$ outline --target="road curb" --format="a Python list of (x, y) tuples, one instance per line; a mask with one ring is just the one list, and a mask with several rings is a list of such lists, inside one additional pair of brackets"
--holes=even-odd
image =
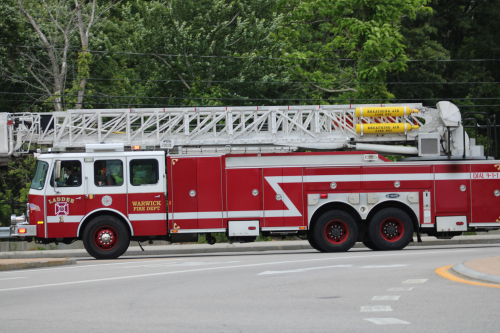
[[(143, 256), (166, 255), (199, 254), (222, 253), (277, 251), (312, 250), (312, 248), (307, 241), (285, 241), (283, 242), (265, 242), (237, 244), (225, 244), (227, 246), (220, 246), (224, 244), (216, 244), (214, 247), (206, 244), (187, 245), (159, 246), (146, 246), (144, 252), (137, 247), (130, 248), (123, 256)], [(43, 258), (86, 258), (91, 256), (83, 249), (76, 250), (61, 250), (35, 251), (0, 253), (0, 259), (20, 259)], [(500, 238), (473, 238), (469, 239), (434, 240), (425, 240), (419, 244), (415, 238), (414, 242), (410, 243), (409, 247), (420, 246), (435, 246), (458, 245), (489, 244), (500, 244)], [(366, 248), (362, 243), (356, 243), (354, 248)]]
[(457, 273), (471, 279), (481, 280), (480, 281), (493, 283), (500, 284), (500, 276), (493, 275), (479, 272), (468, 268), (462, 263), (452, 266), (452, 270)]
[[(40, 268), (45, 267), (49, 267), (65, 265), (69, 265), (76, 264), (76, 259), (72, 258), (67, 258), (59, 260), (55, 260), (47, 258), (47, 260), (37, 260), (21, 262), (5, 263), (0, 262), (0, 271), (18, 270), (23, 269)], [(19, 258), (14, 258), (17, 259)]]

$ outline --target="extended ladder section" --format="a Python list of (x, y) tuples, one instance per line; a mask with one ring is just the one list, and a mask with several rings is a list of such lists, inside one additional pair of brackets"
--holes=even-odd
[[(423, 134), (434, 135), (439, 141), (448, 128), (459, 129), (461, 122), (459, 108), (448, 102), (440, 102), (437, 109), (424, 107), (420, 104), (387, 104), (290, 106), (236, 107), (203, 107), (171, 108), (72, 110), (62, 112), (40, 113), (0, 113), (0, 157), (7, 157), (30, 152), (30, 143), (52, 147), (52, 151), (65, 150), (84, 150), (88, 144), (114, 143), (129, 147), (139, 147), (143, 149), (177, 149), (181, 152), (193, 152), (200, 153), (227, 150), (249, 152), (265, 149), (272, 151), (288, 151), (298, 148), (330, 150), (348, 148), (377, 150), (383, 152), (388, 143), (415, 143), (418, 136)], [(415, 147), (402, 147), (398, 149), (389, 148), (390, 152), (405, 154), (419, 154)], [(450, 124), (445, 124), (443, 112), (445, 106), (455, 116)], [(462, 136), (452, 138), (458, 143), (464, 140)], [(365, 143), (385, 143), (370, 146)]]

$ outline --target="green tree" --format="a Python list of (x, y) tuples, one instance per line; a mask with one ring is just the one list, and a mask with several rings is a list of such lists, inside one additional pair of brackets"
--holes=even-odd
[[(395, 95), (397, 99), (406, 99), (414, 101), (420, 99), (428, 100), (434, 98), (445, 97), (443, 90), (448, 79), (446, 76), (446, 69), (450, 62), (438, 60), (449, 60), (451, 57), (450, 52), (437, 40), (440, 33), (439, 29), (432, 24), (438, 14), (434, 11), (426, 11), (424, 12), (419, 12), (414, 20), (406, 20), (402, 23), (401, 32), (403, 36), (403, 42), (406, 47), (406, 53), (409, 58), (416, 61), (407, 62), (407, 67), (405, 71), (398, 72), (394, 72), (388, 75), (388, 81), (397, 83), (388, 86), (389, 90)], [(426, 105), (434, 105), (435, 101), (426, 101)], [(425, 84), (424, 82), (438, 83), (442, 82), (444, 84)]]
[[(28, 201), (28, 197), (31, 178), (35, 165), (36, 160), (34, 158), (26, 157), (9, 163), (7, 167), (0, 169), (0, 204), (0, 225), (6, 226), (10, 225), (10, 215), (13, 214), (21, 215), (26, 213), (26, 206), (24, 203)], [(11, 205), (10, 203), (12, 201), (17, 204)]]
[[(406, 67), (406, 54), (401, 31), (401, 22), (415, 18), (416, 12), (429, 10), (424, 6), (427, 1), (393, 0), (379, 0), (375, 1), (357, 0), (304, 0), (286, 1), (282, 0), (281, 7), (287, 18), (285, 28), (281, 30), (279, 36), (287, 41), (286, 56), (294, 59), (287, 62), (288, 69), (295, 80), (310, 82), (303, 86), (303, 96), (316, 96), (320, 99), (336, 101), (360, 98), (378, 99), (385, 101), (393, 97), (385, 84), (374, 84), (378, 82), (385, 82), (389, 73), (403, 71)], [(304, 58), (314, 58), (314, 60), (308, 60)]]
[[(488, 106), (499, 104), (497, 99), (500, 93), (498, 84), (492, 83), (500, 81), (500, 71), (497, 60), (469, 61), (469, 59), (500, 59), (500, 47), (496, 41), (500, 25), (497, 18), (500, 13), (499, 1), (467, 1), (435, 0), (428, 3), (433, 12), (418, 13), (415, 20), (405, 20), (402, 25), (403, 42), (407, 47), (407, 55), (412, 59), (422, 60), (409, 63), (406, 71), (392, 74), (388, 80), (399, 82), (423, 82), (418, 84), (393, 84), (389, 88), (399, 99), (421, 99), (424, 105), (432, 106), (441, 99), (456, 98), (452, 101), (458, 105), (462, 112), (473, 111), (487, 112), (491, 115), (499, 113), (500, 107)], [(479, 144), (485, 144), (486, 131), (480, 131)], [(486, 121), (481, 116), (476, 116), (484, 125)], [(442, 82), (442, 84), (426, 84), (425, 82)], [(441, 62), (432, 60), (449, 60), (454, 60)]]
[[(283, 17), (275, 12), (276, 0), (237, 0), (230, 2), (222, 0), (192, 1), (171, 0), (163, 2), (143, 3), (141, 7), (128, 6), (125, 21), (131, 22), (139, 28), (133, 34), (132, 43), (137, 49), (158, 55), (148, 60), (149, 79), (172, 80), (168, 82), (152, 82), (147, 85), (147, 92), (149, 96), (198, 98), (202, 97), (239, 98), (268, 98), (275, 97), (276, 86), (259, 83), (281, 80), (283, 68), (278, 62), (253, 58), (266, 56), (279, 55), (284, 43), (275, 38), (276, 30), (280, 28)], [(181, 100), (169, 100), (169, 104), (184, 104), (193, 105), (205, 103), (207, 105), (258, 104), (263, 102), (221, 101)], [(253, 81), (258, 83), (241, 85), (236, 82)], [(222, 83), (218, 81), (231, 81), (235, 84)], [(238, 59), (239, 55), (251, 59)]]
[[(23, 91), (23, 87), (18, 81), (9, 78), (9, 72), (7, 69), (15, 63), (18, 56), (18, 48), (7, 46), (5, 44), (24, 45), (26, 34), (23, 28), (23, 23), (16, 5), (13, 0), (9, 0), (0, 2), (0, 45), (0, 60), (0, 91), (6, 93), (11, 92), (13, 93)], [(26, 99), (21, 95), (7, 95), (3, 94), (0, 99), (0, 112), (18, 110), (28, 106), (22, 102)], [(19, 102), (3, 102), (6, 100), (16, 100)]]

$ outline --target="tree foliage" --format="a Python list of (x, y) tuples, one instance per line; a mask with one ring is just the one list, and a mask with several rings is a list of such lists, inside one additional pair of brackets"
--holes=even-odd
[[(207, 0), (202, 2), (174, 0), (161, 3), (146, 3), (133, 15), (128, 6), (128, 22), (133, 20), (143, 28), (133, 36), (133, 44), (145, 52), (156, 54), (151, 59), (148, 70), (150, 78), (173, 81), (150, 83), (147, 87), (147, 94), (154, 95), (197, 98), (202, 97), (237, 98), (272, 98), (276, 90), (272, 85), (255, 83), (241, 89), (241, 85), (222, 84), (216, 81), (227, 81), (242, 82), (246, 81), (259, 82), (277, 81), (281, 80), (282, 68), (279, 63), (257, 59), (242, 59), (236, 57), (266, 57), (280, 54), (283, 43), (275, 38), (276, 31), (282, 25), (282, 16), (274, 12), (276, 0), (238, 0), (230, 2), (222, 0)], [(200, 104), (200, 100), (166, 100), (171, 104)], [(224, 99), (205, 103), (209, 105), (220, 105), (229, 104)]]
[[(417, 3), (408, 0), (388, 1), (344, 0), (319, 0), (297, 1), (282, 1), (281, 8), (287, 12), (287, 21), (281, 32), (281, 36), (288, 41), (286, 57), (296, 58), (288, 63), (288, 67), (295, 79), (309, 82), (306, 94), (315, 93), (326, 99), (374, 98), (385, 100), (393, 96), (384, 84), (359, 85), (360, 82), (385, 82), (388, 74), (405, 71), (407, 58), (400, 29), (402, 21), (415, 19), (416, 13), (430, 10), (423, 6), (425, 0)], [(304, 58), (314, 58), (310, 60)]]

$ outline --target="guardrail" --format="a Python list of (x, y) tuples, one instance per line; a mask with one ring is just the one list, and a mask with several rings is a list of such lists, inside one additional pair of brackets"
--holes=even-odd
[(0, 239), (3, 238), (10, 238), (10, 228), (8, 227), (0, 227)]

